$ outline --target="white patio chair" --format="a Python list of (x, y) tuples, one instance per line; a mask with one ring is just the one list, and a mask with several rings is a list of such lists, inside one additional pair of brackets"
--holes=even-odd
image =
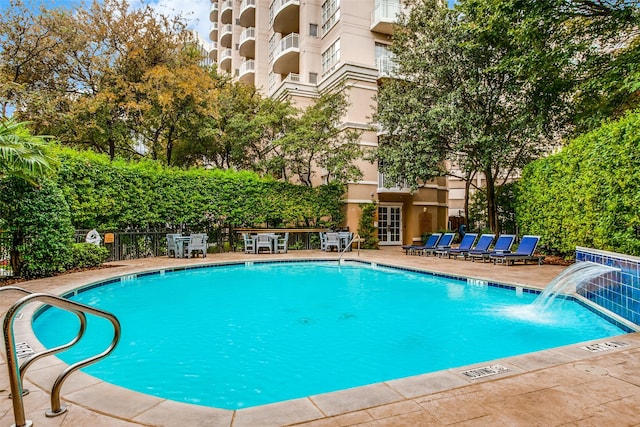
[(266, 234), (259, 234), (257, 235), (256, 246), (256, 253), (260, 253), (260, 249), (268, 249), (270, 254), (273, 253), (273, 245), (272, 238), (270, 235)]
[(178, 255), (178, 247), (175, 238), (181, 234), (168, 234), (166, 235), (167, 243), (167, 256), (170, 257), (177, 257)]
[(244, 252), (253, 254), (256, 253), (256, 249), (255, 242), (251, 235), (247, 233), (243, 233), (244, 245)]
[(341, 239), (338, 232), (333, 232), (331, 233), (326, 233), (326, 251), (330, 251), (330, 248), (335, 247), (338, 252), (342, 251), (341, 250)]
[(200, 252), (203, 254), (203, 257), (206, 257), (207, 251), (207, 242), (208, 238), (207, 234), (191, 234), (188, 243), (187, 249), (186, 249), (188, 257), (191, 258), (194, 253), (197, 257), (197, 253)]
[(326, 245), (326, 233), (324, 232), (319, 232), (320, 240), (320, 248), (322, 251), (326, 251), (327, 250)]
[(277, 244), (276, 252), (279, 253), (287, 253), (288, 244), (289, 234), (290, 233), (286, 232), (283, 237), (278, 237)]

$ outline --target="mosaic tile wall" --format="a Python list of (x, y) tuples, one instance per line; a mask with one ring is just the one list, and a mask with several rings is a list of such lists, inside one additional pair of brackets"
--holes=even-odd
[(578, 289), (579, 294), (603, 307), (640, 326), (640, 258), (632, 256), (586, 248), (576, 247), (576, 261), (589, 261), (619, 268), (622, 271), (604, 274)]

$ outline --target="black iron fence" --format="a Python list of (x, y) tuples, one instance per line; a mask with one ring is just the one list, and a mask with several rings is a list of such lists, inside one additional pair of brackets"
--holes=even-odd
[[(114, 232), (100, 233), (102, 240), (101, 244), (109, 250), (110, 254), (107, 261), (115, 261), (159, 256), (166, 255), (167, 248), (166, 241), (166, 234), (171, 231), (158, 232), (148, 231), (139, 231), (137, 232)], [(91, 230), (75, 230), (75, 242), (85, 242), (87, 234)]]
[(10, 257), (12, 245), (12, 239), (10, 235), (0, 233), (0, 279), (3, 277), (9, 277), (13, 276), (13, 272), (10, 261)]

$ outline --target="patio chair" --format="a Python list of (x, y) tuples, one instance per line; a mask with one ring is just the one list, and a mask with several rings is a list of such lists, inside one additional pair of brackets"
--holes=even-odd
[(489, 259), (493, 261), (494, 265), (499, 262), (503, 263), (506, 265), (512, 265), (517, 261), (524, 261), (525, 266), (528, 261), (536, 261), (540, 266), (544, 260), (544, 256), (535, 256), (534, 253), (541, 236), (524, 235), (519, 245), (515, 252), (507, 252), (491, 254)]
[(257, 235), (256, 244), (256, 253), (260, 253), (260, 249), (268, 249), (269, 253), (273, 253), (273, 240), (271, 235), (267, 234), (259, 234)]
[(320, 242), (320, 248), (322, 251), (326, 251), (326, 232), (319, 232)]
[[(442, 251), (437, 252), (439, 255), (444, 256), (446, 255), (450, 260), (451, 256), (457, 257), (457, 256), (467, 252), (471, 249), (477, 237), (477, 233), (466, 233), (462, 239), (459, 246), (455, 248), (449, 248)], [(493, 240), (493, 235), (490, 239)]]
[(243, 233), (244, 247), (244, 252), (253, 254), (256, 253), (256, 249), (255, 242), (251, 235), (247, 233)]
[(428, 248), (423, 250), (423, 254), (427, 255), (427, 256), (432, 254), (434, 255), (439, 251), (443, 251), (451, 247), (451, 244), (456, 233), (444, 233), (436, 245), (432, 248)]
[(326, 233), (326, 251), (330, 251), (330, 248), (335, 247), (338, 252), (342, 251), (341, 250), (341, 240), (338, 232), (330, 232)]
[(276, 251), (278, 253), (287, 253), (288, 244), (289, 234), (290, 233), (286, 232), (283, 237), (278, 237)]
[(403, 245), (402, 247), (405, 251), (405, 255), (410, 254), (414, 254), (420, 251), (427, 249), (431, 249), (435, 248), (439, 241), (443, 233), (433, 233), (428, 238), (424, 245)]
[(178, 255), (178, 247), (175, 238), (180, 236), (180, 234), (168, 234), (166, 235), (167, 245), (167, 256), (170, 257), (177, 257)]
[(190, 235), (186, 250), (189, 259), (193, 255), (197, 256), (199, 252), (202, 253), (203, 257), (206, 257), (207, 253), (207, 242), (208, 238), (207, 234), (202, 233), (200, 234), (196, 233)]
[(469, 251), (468, 256), (474, 263), (476, 259), (482, 259), (483, 263), (490, 258), (492, 254), (502, 253), (509, 252), (513, 243), (515, 239), (515, 235), (504, 234), (506, 235), (500, 235), (496, 241), (494, 248), (490, 251), (479, 252), (474, 250), (475, 251)]

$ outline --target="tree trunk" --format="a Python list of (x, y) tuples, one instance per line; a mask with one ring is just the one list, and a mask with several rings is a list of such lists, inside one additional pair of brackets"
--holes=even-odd
[(496, 195), (495, 186), (495, 180), (493, 176), (490, 171), (484, 171), (486, 183), (487, 212), (489, 226), (492, 232), (497, 234), (499, 233), (498, 226)]

